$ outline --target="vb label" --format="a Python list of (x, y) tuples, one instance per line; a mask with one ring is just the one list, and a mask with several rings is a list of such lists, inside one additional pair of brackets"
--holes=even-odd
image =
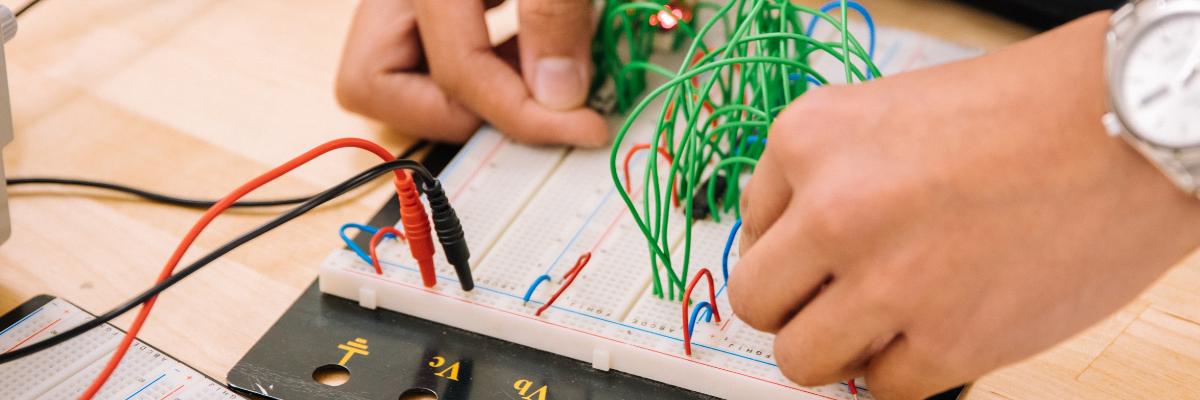
[(527, 394), (533, 385), (532, 381), (524, 380), (520, 380), (514, 383), (514, 389), (518, 390), (519, 395), (526, 400), (546, 400), (548, 386), (543, 386), (536, 390)]

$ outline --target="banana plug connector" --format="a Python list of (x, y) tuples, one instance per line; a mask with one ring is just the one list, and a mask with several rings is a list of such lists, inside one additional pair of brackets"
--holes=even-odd
[(464, 291), (471, 291), (474, 287), (471, 269), (469, 264), (470, 254), (461, 224), (446, 194), (439, 181), (435, 180), (431, 182), (422, 182), (422, 187), (430, 206), (434, 228), (444, 251), (446, 259), (454, 268)]

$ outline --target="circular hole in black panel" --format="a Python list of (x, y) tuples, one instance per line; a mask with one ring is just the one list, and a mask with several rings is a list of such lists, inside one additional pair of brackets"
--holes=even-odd
[(400, 395), (399, 400), (437, 400), (438, 398), (437, 394), (432, 390), (424, 388), (413, 388), (405, 391)]
[(329, 364), (318, 367), (314, 370), (312, 376), (315, 381), (330, 386), (338, 386), (343, 384), (349, 380), (350, 376), (350, 372), (348, 368), (338, 364)]

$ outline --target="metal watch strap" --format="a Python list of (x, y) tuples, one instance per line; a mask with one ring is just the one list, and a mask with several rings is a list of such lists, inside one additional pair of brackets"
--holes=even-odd
[(1192, 195), (1199, 197), (1197, 184), (1200, 179), (1200, 147), (1193, 147), (1178, 149), (1157, 147), (1138, 140), (1127, 133), (1122, 136), (1146, 156), (1155, 160), (1154, 164), (1171, 180), (1181, 189)]
[[(1121, 136), (1145, 156), (1181, 189), (1194, 196), (1200, 197), (1200, 146), (1184, 148), (1170, 148), (1157, 146), (1139, 139), (1130, 132), (1113, 113), (1109, 111), (1102, 121), (1110, 134)], [(1116, 10), (1110, 19), (1110, 27), (1107, 34), (1110, 52), (1138, 27), (1138, 15), (1141, 8), (1153, 6), (1150, 1), (1132, 0), (1129, 3)], [(1176, 1), (1177, 0), (1154, 0), (1158, 4)], [(1110, 58), (1106, 60), (1106, 65), (1114, 61)], [(1106, 70), (1106, 75), (1112, 72)]]
[(1195, 147), (1174, 151), (1174, 155), (1173, 159), (1178, 162), (1180, 167), (1184, 170), (1183, 176), (1187, 177), (1189, 182), (1185, 182), (1179, 183), (1181, 187), (1191, 187), (1190, 193), (1194, 195), (1200, 196), (1200, 193), (1197, 192), (1197, 181), (1200, 176), (1200, 148)]

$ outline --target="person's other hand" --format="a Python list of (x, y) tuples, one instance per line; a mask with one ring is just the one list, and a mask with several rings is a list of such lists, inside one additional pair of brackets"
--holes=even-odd
[(767, 147), (743, 195), (743, 256), (730, 278), (729, 291), (734, 312), (755, 329), (776, 333), (775, 355), (785, 375), (801, 385), (826, 384), (865, 375), (868, 387), (877, 399), (919, 399), (967, 382), (1001, 366), (1024, 359), (1075, 334), (1126, 304), (1200, 243), (1200, 201), (1182, 192), (1120, 138), (1107, 136), (1101, 124), (1106, 98), (1102, 59), (1106, 14), (1095, 14), (994, 54), (852, 86), (824, 87), (804, 95), (784, 111), (772, 127)]
[(592, 7), (588, 0), (521, 0), (518, 5), (520, 17), (519, 46), (515, 38), (495, 48), (490, 45), (483, 12), (499, 1), (463, 0), (363, 0), (357, 11), (338, 73), (336, 91), (339, 102), (348, 110), (376, 119), (405, 134), (447, 141), (465, 141), (485, 120), (516, 140), (529, 143), (561, 143), (596, 147), (609, 141), (606, 123), (597, 112), (583, 107), (591, 77), (590, 43), (593, 30)]

